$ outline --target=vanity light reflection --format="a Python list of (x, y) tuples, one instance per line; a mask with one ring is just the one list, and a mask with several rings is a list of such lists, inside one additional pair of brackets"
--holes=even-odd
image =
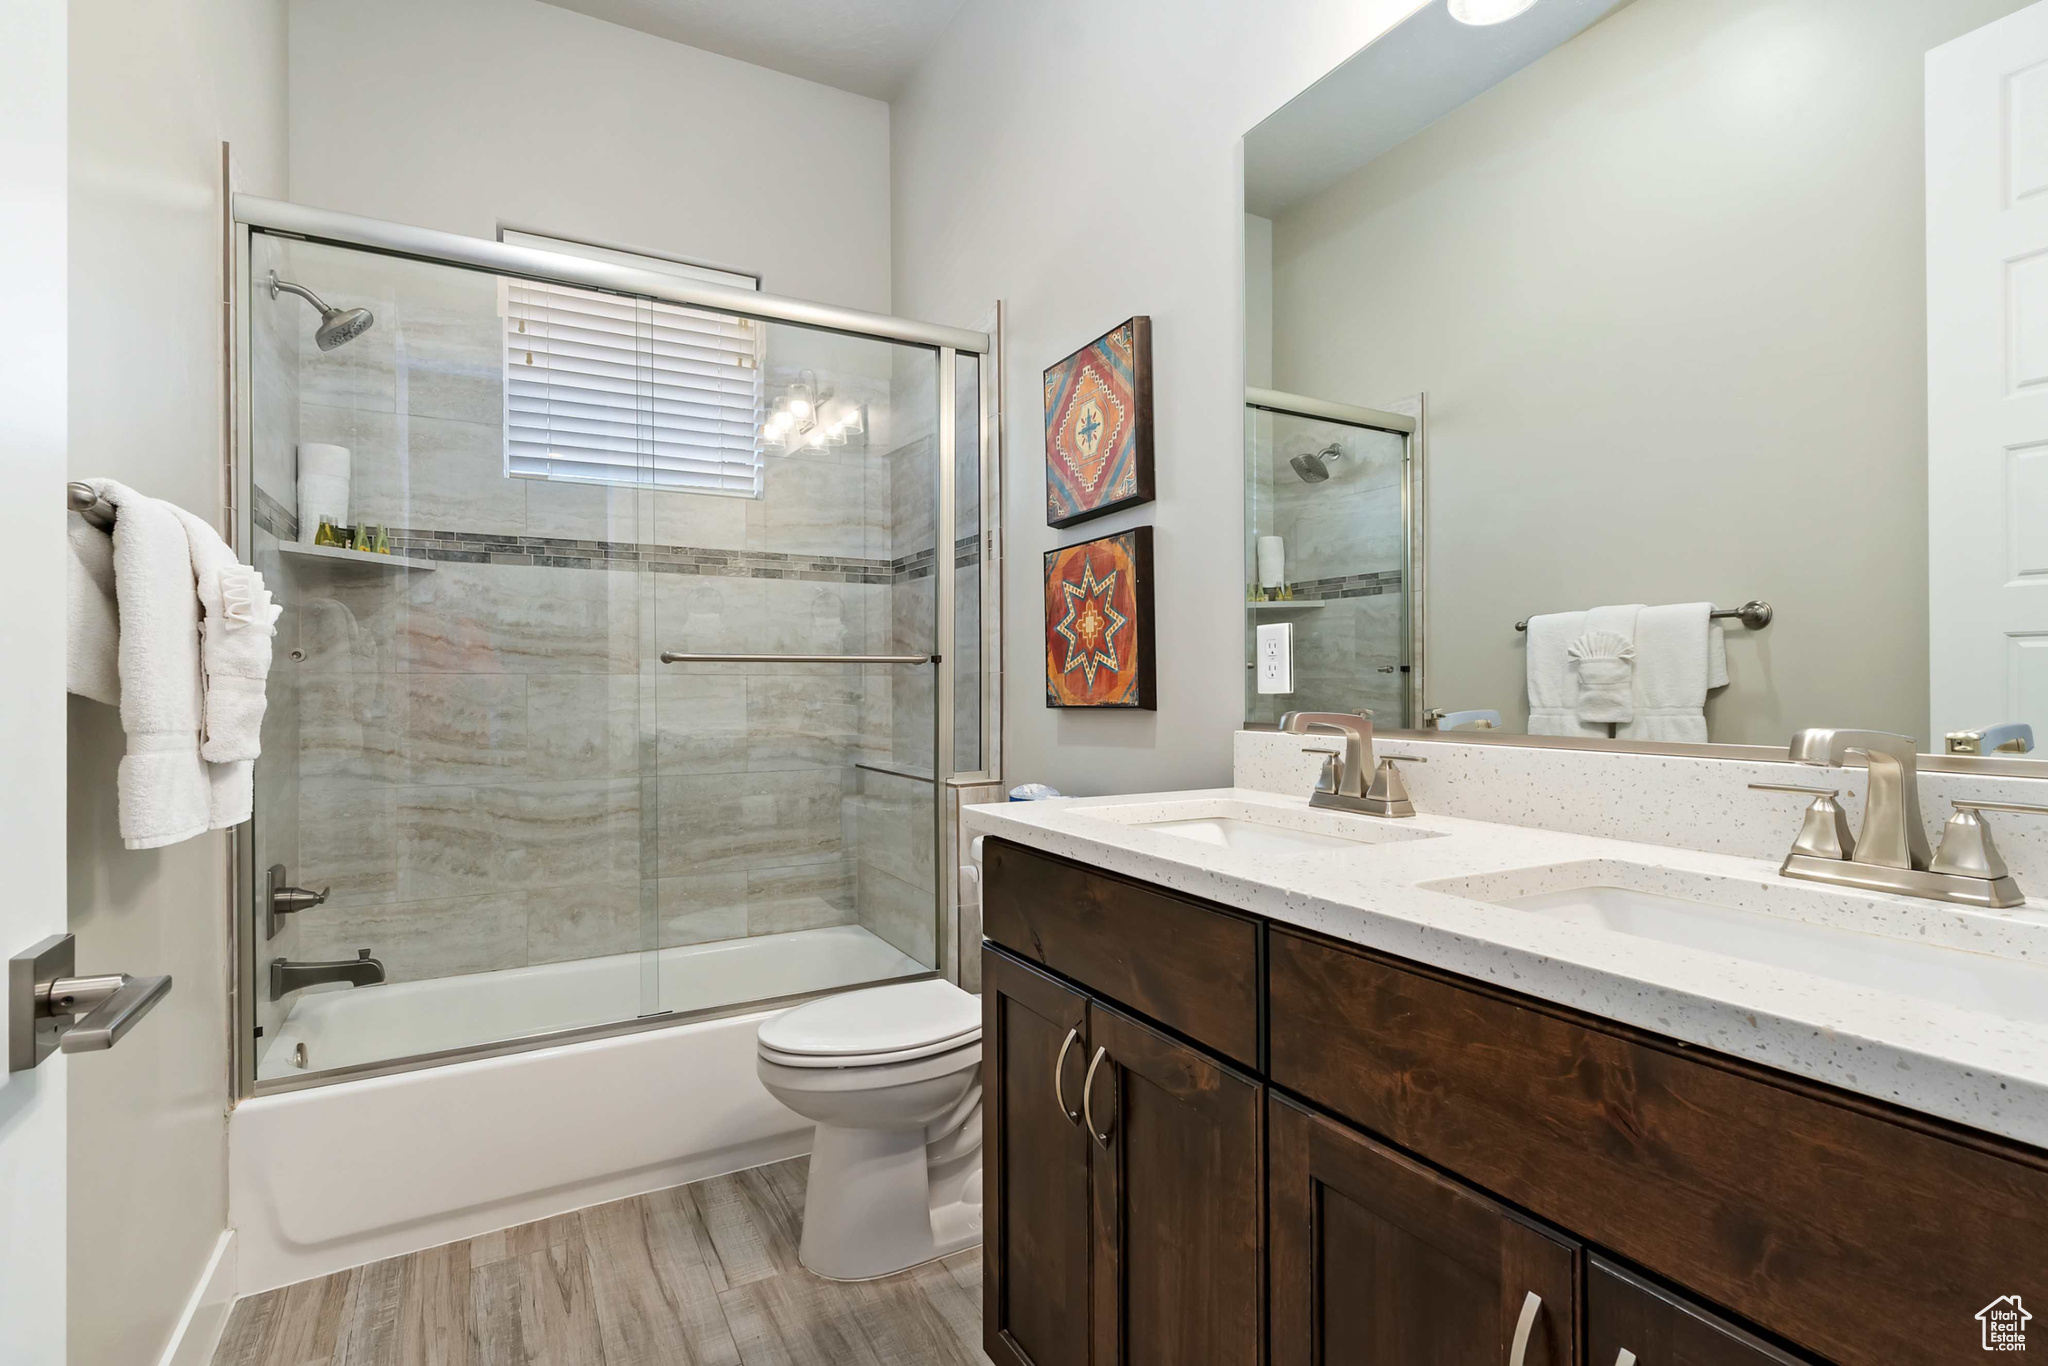
[(1475, 26), (1486, 26), (1501, 23), (1514, 18), (1531, 8), (1536, 0), (1448, 0), (1448, 11), (1452, 18), (1462, 23)]

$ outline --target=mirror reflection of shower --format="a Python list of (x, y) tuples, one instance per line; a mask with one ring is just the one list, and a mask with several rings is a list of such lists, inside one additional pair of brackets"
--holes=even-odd
[(267, 281), (270, 296), (275, 299), (280, 292), (291, 293), (307, 301), (321, 314), (321, 321), (315, 333), (315, 341), (321, 351), (332, 351), (368, 331), (374, 324), (374, 315), (365, 308), (343, 309), (329, 306), (308, 288), (283, 280), (272, 269)]
[(1328, 480), (1332, 474), (1331, 465), (1344, 457), (1344, 453), (1337, 442), (1332, 442), (1318, 451), (1301, 453), (1290, 458), (1289, 464), (1299, 478), (1306, 484), (1317, 484)]

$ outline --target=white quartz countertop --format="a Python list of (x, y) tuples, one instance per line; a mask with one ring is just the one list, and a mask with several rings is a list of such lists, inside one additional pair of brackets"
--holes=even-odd
[[(1473, 897), (1546, 891), (1527, 870), (1562, 864), (1599, 864), (1592, 881), (1629, 880), (1650, 891), (1661, 873), (1695, 888), (1713, 878), (1718, 902), (1832, 927), (2048, 966), (2048, 902), (1995, 913), (1859, 890), (1848, 897), (1777, 875), (1775, 862), (1433, 815), (1398, 822), (1310, 811), (1305, 798), (1234, 789), (980, 805), (962, 811), (966, 834), (994, 836), (1201, 898), (2041, 1147), (2048, 1147), (2048, 1024), (1948, 1004), (1497, 905)], [(1201, 843), (1131, 822), (1183, 814), (1171, 804), (1218, 800), (1261, 807), (1279, 821), (1338, 818), (1430, 837), (1303, 853), (1261, 854)], [(1466, 894), (1420, 885), (1450, 880)]]

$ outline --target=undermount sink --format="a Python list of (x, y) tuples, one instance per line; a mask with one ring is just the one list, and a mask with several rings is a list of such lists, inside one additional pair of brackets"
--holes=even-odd
[(1201, 799), (1085, 808), (1080, 814), (1236, 852), (1277, 855), (1354, 850), (1360, 847), (1433, 837), (1435, 832), (1418, 830), (1379, 818), (1328, 813), (1303, 807), (1296, 809), (1223, 798)]
[[(1808, 974), (1841, 983), (2010, 1019), (2048, 1024), (2048, 965), (1939, 942), (1958, 914), (1945, 908), (1928, 908), (1921, 917), (1950, 922), (1910, 939), (1870, 930), (1891, 925), (1903, 931), (1914, 910), (1876, 899), (1614, 864), (1529, 870), (1422, 885), (1566, 922)], [(1664, 882), (1665, 891), (1625, 883)], [(2048, 926), (2021, 925), (2018, 932), (2029, 935)], [(1552, 890), (1516, 890), (1548, 882)]]

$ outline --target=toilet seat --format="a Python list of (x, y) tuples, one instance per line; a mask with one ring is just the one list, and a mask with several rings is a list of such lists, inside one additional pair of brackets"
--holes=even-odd
[(934, 978), (839, 994), (803, 1005), (763, 1023), (757, 1038), (762, 1059), (793, 1068), (856, 1068), (901, 1063), (951, 1052), (980, 1041), (981, 999), (942, 979)]

